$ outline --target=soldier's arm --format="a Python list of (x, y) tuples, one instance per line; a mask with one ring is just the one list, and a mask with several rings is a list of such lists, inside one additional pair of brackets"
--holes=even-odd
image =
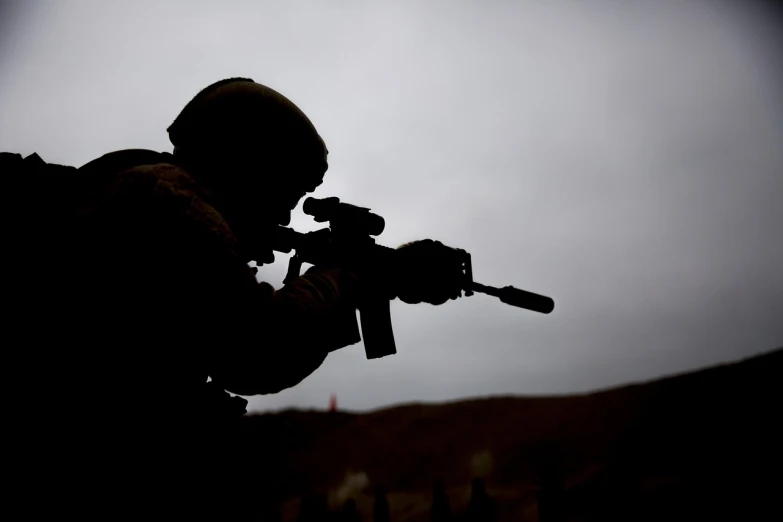
[(206, 365), (212, 379), (231, 392), (246, 395), (274, 393), (298, 384), (321, 365), (329, 351), (359, 342), (355, 306), (359, 282), (351, 273), (338, 269), (310, 272), (278, 291), (264, 282), (259, 284), (247, 263), (238, 255), (236, 240), (227, 223), (187, 181), (174, 166), (137, 167), (123, 175), (141, 179), (142, 192), (149, 195), (143, 206), (141, 222), (147, 222), (146, 232), (159, 250), (150, 262), (160, 264), (166, 272), (164, 284), (167, 291), (178, 293), (188, 319), (184, 327), (198, 328)]

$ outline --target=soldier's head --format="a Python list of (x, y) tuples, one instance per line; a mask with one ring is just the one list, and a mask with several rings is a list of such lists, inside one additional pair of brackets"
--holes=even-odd
[(328, 166), (326, 146), (307, 116), (287, 98), (272, 89), (245, 78), (233, 78), (217, 82), (205, 88), (189, 102), (168, 129), (175, 156), (187, 166), (189, 172), (213, 194), (216, 206), (239, 235), (277, 224), (288, 225), (291, 211), (305, 194), (314, 190), (321, 182)]

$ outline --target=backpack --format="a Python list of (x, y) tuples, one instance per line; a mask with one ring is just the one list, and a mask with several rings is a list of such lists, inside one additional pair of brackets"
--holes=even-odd
[(77, 177), (75, 167), (46, 163), (38, 154), (34, 153), (24, 158), (20, 154), (0, 152), (0, 170), (6, 191), (6, 201), (11, 201), (16, 210), (28, 216), (35, 210), (43, 208), (46, 203), (51, 201), (62, 200), (67, 194), (63, 194), (62, 190), (66, 190), (73, 184), (69, 182)]
[(36, 152), (24, 158), (20, 154), (10, 153), (0, 153), (0, 171), (3, 180), (7, 180), (5, 186), (14, 201), (14, 206), (26, 217), (63, 217), (73, 214), (83, 204), (96, 196), (101, 186), (110, 181), (114, 174), (135, 166), (154, 163), (169, 162), (171, 155), (142, 149), (128, 149), (108, 153), (90, 162), (79, 168), (45, 162)]
[[(129, 149), (109, 153), (94, 160), (79, 168), (45, 162), (36, 152), (23, 158), (21, 154), (0, 153), (0, 179), (4, 180), (5, 202), (10, 202), (10, 215), (4, 225), (11, 230), (11, 261), (13, 266), (9, 273), (19, 277), (24, 286), (19, 288), (20, 294), (12, 297), (18, 303), (25, 301), (29, 292), (44, 278), (51, 265), (56, 265), (74, 229), (79, 228), (79, 210), (99, 195), (103, 186), (110, 182), (115, 174), (138, 165), (169, 162), (171, 158), (169, 154), (140, 149)], [(246, 400), (229, 394), (212, 383), (204, 383), (195, 401), (203, 405), (203, 414), (212, 421), (241, 417), (245, 412)]]
[(2, 227), (5, 250), (4, 263), (8, 265), (6, 273), (13, 275), (7, 279), (6, 293), (21, 292), (16, 301), (24, 301), (33, 291), (46, 292), (46, 287), (57, 275), (60, 268), (65, 268), (70, 258), (69, 251), (79, 247), (81, 238), (89, 238), (89, 232), (84, 233), (91, 204), (100, 199), (104, 190), (115, 179), (115, 174), (133, 166), (164, 161), (162, 153), (134, 149), (109, 153), (94, 160), (80, 168), (45, 162), (36, 152), (24, 158), (21, 154), (0, 152), (0, 186), (3, 210), (6, 215)]

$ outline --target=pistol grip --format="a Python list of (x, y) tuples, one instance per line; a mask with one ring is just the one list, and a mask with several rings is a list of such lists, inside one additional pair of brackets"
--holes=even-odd
[(381, 296), (370, 296), (359, 308), (361, 323), (362, 335), (364, 340), (366, 359), (375, 359), (395, 354), (396, 349), (390, 313), (390, 300)]

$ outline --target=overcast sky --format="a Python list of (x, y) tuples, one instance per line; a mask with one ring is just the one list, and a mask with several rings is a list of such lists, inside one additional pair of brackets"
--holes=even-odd
[[(479, 395), (572, 393), (624, 384), (734, 360), (783, 346), (783, 117), (781, 60), (771, 13), (735, 3), (680, 1), (312, 2), (130, 2), (69, 0), (3, 3), (0, 26), (0, 150), (41, 155), (46, 161), (79, 166), (105, 153), (127, 147), (171, 151), (165, 129), (194, 94), (217, 79), (248, 76), (285, 94), (309, 115), (330, 149), (330, 171), (315, 197), (334, 196), (369, 207), (386, 218), (387, 227), (379, 242), (390, 246), (430, 237), (473, 253), (475, 280), (494, 286), (512, 285), (554, 297), (556, 308), (550, 316), (517, 309), (480, 294), (441, 306), (392, 304), (398, 355), (367, 362), (361, 344), (336, 352), (301, 385), (276, 395), (251, 398), (250, 410), (326, 406), (333, 391), (344, 409), (364, 410), (407, 401), (439, 401)], [(280, 286), (288, 258), (279, 254), (276, 264), (262, 268), (263, 279)], [(297, 209), (291, 225), (304, 231), (319, 228)]]

